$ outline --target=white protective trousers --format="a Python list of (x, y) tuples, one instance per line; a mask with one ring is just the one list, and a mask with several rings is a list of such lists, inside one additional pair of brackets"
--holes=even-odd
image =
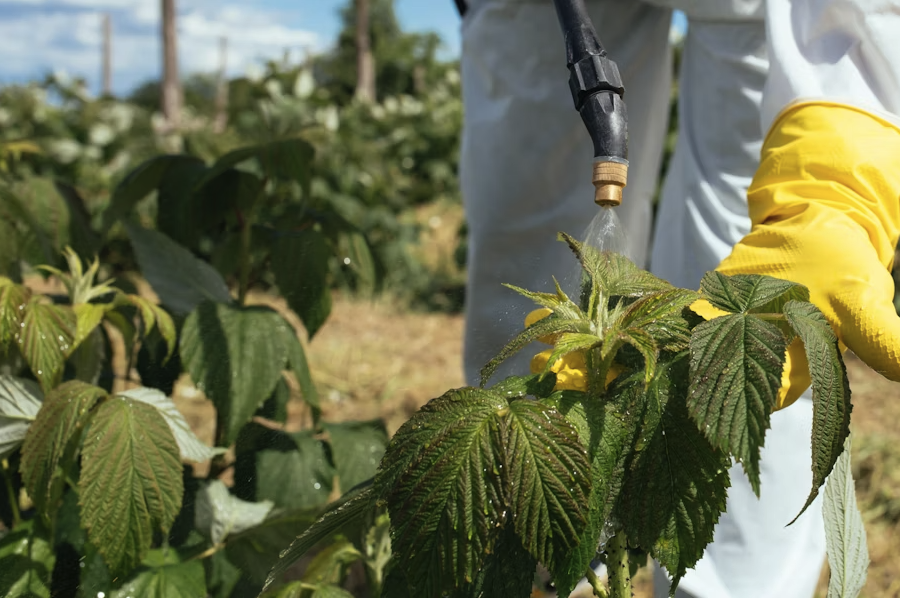
[[(761, 110), (769, 63), (762, 0), (705, 2), (659, 2), (672, 6), (653, 6), (637, 0), (588, 0), (588, 8), (601, 40), (622, 73), (629, 120), (629, 182), (618, 214), (628, 235), (628, 255), (635, 261), (658, 275), (681, 287), (697, 288), (704, 272), (714, 269), (750, 228), (745, 195), (757, 166), (763, 137)], [(552, 276), (567, 278), (577, 265), (567, 248), (555, 239), (558, 230), (579, 236), (596, 212), (591, 181), (592, 144), (573, 104), (567, 84), (564, 45), (551, 0), (474, 0), (462, 27), (462, 68), (465, 117), (461, 163), (461, 184), (469, 230), (469, 278), (466, 312), (465, 364), (467, 383), (478, 384), (478, 370), (523, 327), (524, 316), (536, 306), (500, 285), (505, 282), (533, 290), (552, 290)], [(682, 581), (677, 596), (699, 598), (811, 598), (823, 564), (826, 546), (818, 499), (791, 528), (784, 527), (800, 510), (811, 487), (810, 453), (811, 403), (807, 395), (789, 409), (774, 414), (761, 459), (761, 498), (755, 497), (740, 466), (733, 467), (727, 506), (704, 557)], [(651, 207), (666, 130), (671, 66), (669, 35), (672, 7), (686, 9), (690, 22), (682, 58), (678, 141), (663, 191), (651, 253)], [(529, 360), (541, 347), (523, 351), (495, 376), (527, 373)], [(668, 579), (657, 570), (655, 584), (659, 597), (668, 594)]]

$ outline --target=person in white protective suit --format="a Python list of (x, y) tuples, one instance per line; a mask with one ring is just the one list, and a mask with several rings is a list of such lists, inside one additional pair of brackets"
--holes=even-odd
[[(900, 381), (900, 322), (893, 307), (890, 271), (900, 230), (900, 80), (900, 2), (874, 0), (587, 0), (588, 9), (602, 42), (622, 74), (629, 121), (629, 179), (618, 214), (628, 234), (628, 257), (677, 286), (696, 289), (705, 271), (769, 274), (805, 284), (844, 344), (886, 377)], [(568, 92), (564, 46), (551, 0), (469, 0), (462, 28), (462, 73), (465, 116), (460, 171), (469, 236), (464, 370), (469, 384), (477, 384), (479, 370), (521, 327), (530, 302), (500, 285), (504, 282), (535, 290), (550, 290), (551, 276), (565, 276), (574, 263), (567, 247), (555, 239), (558, 230), (578, 236), (597, 212), (591, 180), (592, 144)], [(727, 508), (701, 561), (681, 581), (677, 596), (700, 598), (811, 597), (826, 555), (819, 500), (792, 527), (785, 527), (801, 508), (811, 487), (810, 455), (811, 405), (808, 375), (792, 346), (779, 407), (797, 404), (773, 414), (761, 461), (761, 497), (756, 499), (739, 465), (732, 469)], [(651, 231), (651, 205), (666, 131), (671, 65), (669, 37), (672, 9), (684, 10), (689, 22), (682, 56), (678, 142), (663, 189), (655, 231)], [(497, 377), (528, 372), (531, 353), (524, 351), (498, 371)], [(658, 597), (668, 595), (668, 579), (657, 569), (654, 582)]]

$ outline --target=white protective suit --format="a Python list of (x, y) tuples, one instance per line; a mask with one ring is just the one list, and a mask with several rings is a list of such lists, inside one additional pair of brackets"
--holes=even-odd
[[(828, 98), (852, 104), (897, 122), (900, 111), (900, 45), (889, 39), (900, 30), (900, 4), (886, 0), (648, 0), (586, 0), (600, 39), (622, 74), (629, 120), (629, 182), (618, 214), (629, 236), (628, 256), (651, 271), (681, 287), (698, 288), (702, 274), (715, 268), (750, 228), (745, 194), (757, 167), (764, 134), (777, 115), (795, 100)], [(477, 385), (479, 368), (519, 331), (533, 304), (501, 286), (504, 281), (532, 290), (552, 290), (552, 276), (564, 277), (577, 267), (567, 248), (556, 240), (557, 230), (579, 236), (596, 212), (591, 181), (592, 145), (569, 94), (563, 42), (552, 0), (471, 0), (462, 27), (462, 68), (465, 121), (460, 171), (469, 235), (465, 354), (466, 382)], [(811, 598), (826, 554), (819, 500), (791, 528), (784, 528), (804, 503), (811, 484), (810, 457), (811, 405), (808, 393), (794, 405), (773, 415), (761, 461), (761, 498), (756, 499), (739, 465), (733, 468), (727, 506), (703, 559), (683, 578), (676, 596), (702, 598)], [(668, 36), (672, 9), (684, 10), (689, 20), (680, 76), (679, 138), (664, 187), (651, 251), (651, 203), (666, 130), (671, 58)], [(494, 376), (528, 372), (528, 361), (540, 348), (522, 351)], [(656, 571), (656, 594), (668, 595), (666, 575)]]

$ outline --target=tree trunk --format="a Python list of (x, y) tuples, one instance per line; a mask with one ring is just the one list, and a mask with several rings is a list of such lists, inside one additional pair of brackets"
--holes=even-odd
[(357, 81), (355, 93), (356, 99), (366, 102), (374, 101), (376, 94), (376, 88), (374, 56), (371, 49), (370, 36), (369, 10), (370, 0), (354, 0), (356, 9), (356, 33), (355, 37), (357, 56)]
[(220, 62), (218, 75), (215, 108), (214, 132), (220, 133), (225, 130), (227, 123), (227, 113), (229, 94), (228, 80), (226, 71), (227, 57), (227, 37), (220, 37)]
[(102, 57), (102, 95), (108, 97), (112, 97), (111, 72), (111, 18), (108, 13), (103, 15), (103, 34)]
[(170, 128), (177, 128), (181, 118), (182, 92), (178, 75), (175, 12), (175, 0), (162, 0), (162, 26), (163, 70), (161, 92), (161, 106), (162, 112)]

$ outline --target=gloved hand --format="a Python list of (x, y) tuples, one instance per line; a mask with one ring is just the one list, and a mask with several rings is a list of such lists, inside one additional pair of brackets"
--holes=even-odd
[[(893, 304), (894, 284), (890, 273), (900, 230), (900, 126), (859, 109), (839, 104), (817, 102), (799, 104), (786, 110), (774, 123), (763, 145), (761, 163), (747, 195), (752, 228), (716, 270), (728, 275), (743, 273), (765, 274), (807, 285), (811, 301), (824, 313), (840, 341), (877, 372), (892, 380), (900, 382), (900, 320)], [(789, 348), (777, 409), (790, 405), (811, 385), (802, 344), (797, 338)]]

